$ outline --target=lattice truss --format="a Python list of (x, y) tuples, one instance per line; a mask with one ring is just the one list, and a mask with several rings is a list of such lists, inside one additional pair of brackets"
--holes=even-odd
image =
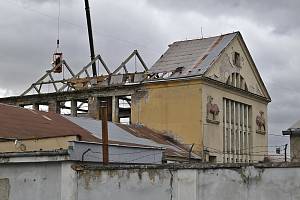
[[(122, 85), (128, 83), (135, 83), (144, 81), (148, 77), (147, 73), (148, 69), (145, 63), (137, 50), (134, 50), (112, 73), (100, 55), (98, 55), (89, 63), (84, 67), (77, 73), (75, 74), (65, 60), (62, 59), (55, 63), (55, 60), (51, 69), (47, 71), (43, 76), (34, 83), (26, 90), (20, 95), (22, 96), (33, 94), (38, 94), (69, 91), (91, 88), (94, 87), (104, 87), (112, 85)], [(94, 77), (92, 75), (92, 67), (93, 63), (95, 63), (102, 67), (105, 71), (105, 73)], [(127, 65), (131, 63), (134, 62), (135, 67), (135, 72), (129, 72)], [(137, 64), (142, 70), (136, 68)]]

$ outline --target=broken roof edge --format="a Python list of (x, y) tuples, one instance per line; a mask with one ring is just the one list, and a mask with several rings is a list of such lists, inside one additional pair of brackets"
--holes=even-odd
[(166, 147), (165, 151), (164, 152), (164, 157), (169, 159), (165, 159), (167, 160), (171, 160), (168, 158), (176, 158), (177, 161), (178, 159), (182, 160), (188, 160), (190, 159), (201, 160), (201, 155), (191, 151), (191, 146), (190, 144), (186, 144), (178, 138), (176, 138), (176, 134), (175, 134), (168, 132), (164, 132), (156, 130), (140, 124), (132, 124), (130, 125), (118, 124), (119, 127), (129, 132), (137, 137), (146, 139), (151, 140), (155, 142), (159, 145), (162, 145)]

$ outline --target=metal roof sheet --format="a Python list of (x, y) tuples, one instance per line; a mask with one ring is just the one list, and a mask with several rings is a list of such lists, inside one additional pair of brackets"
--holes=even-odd
[[(121, 128), (115, 124), (111, 122), (108, 122), (108, 126), (109, 140), (112, 141), (117, 141), (125, 143), (131, 143), (149, 146), (161, 147), (162, 146), (154, 142), (146, 139), (139, 138), (131, 134), (127, 131)], [(89, 118), (77, 117), (63, 116), (67, 119), (81, 127), (88, 131), (98, 138), (102, 139), (102, 124), (101, 120), (97, 120)]]
[(181, 74), (175, 73), (172, 77), (178, 76), (182, 77), (192, 75), (200, 75), (204, 73), (211, 65), (215, 61), (222, 51), (231, 41), (238, 33), (236, 32), (229, 34), (207, 38), (190, 40), (174, 42), (173, 44), (169, 45), (168, 49), (149, 70), (149, 73), (155, 73), (174, 72), (178, 68), (183, 66)]
[[(177, 141), (172, 137), (168, 135), (158, 132), (143, 126), (129, 125), (120, 124), (109, 122), (108, 123), (109, 141), (117, 141), (120, 143), (128, 143), (132, 144), (132, 143), (143, 146), (161, 147), (166, 148), (165, 154), (168, 156), (177, 156), (187, 158), (188, 154), (188, 147), (185, 145)], [(66, 118), (90, 132), (100, 139), (102, 138), (102, 121), (89, 118), (75, 117), (65, 116)], [(193, 153), (191, 157), (199, 159), (200, 157)]]
[(0, 104), (0, 137), (3, 138), (28, 139), (35, 139), (48, 138), (68, 136), (78, 136), (82, 140), (95, 142), (100, 140), (89, 133), (89, 132), (77, 125), (71, 122), (60, 115), (54, 113), (48, 112), (37, 111), (9, 105), (4, 104)]

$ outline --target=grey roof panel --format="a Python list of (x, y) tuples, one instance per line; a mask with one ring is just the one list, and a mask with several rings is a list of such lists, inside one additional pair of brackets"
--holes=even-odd
[(207, 56), (201, 63), (200, 65), (195, 67), (196, 71), (198, 69), (202, 70), (200, 72), (201, 74), (205, 73), (205, 72), (218, 57), (222, 51), (224, 49), (225, 49), (235, 36), (237, 34), (227, 34), (229, 35), (224, 35), (224, 36), (218, 45), (215, 46), (210, 52)]
[(169, 44), (169, 48), (154, 65), (150, 68), (149, 72), (152, 73), (170, 72), (174, 72), (178, 67), (184, 67), (181, 74), (175, 73), (179, 76), (194, 75), (200, 75), (204, 73), (211, 65), (215, 61), (222, 51), (232, 40), (238, 33), (231, 33), (229, 34), (213, 37), (200, 39), (190, 40), (176, 42), (170, 45)]
[[(119, 141), (125, 143), (131, 143), (141, 145), (163, 148), (173, 149), (171, 150), (175, 151), (182, 152), (186, 151), (184, 150), (174, 143), (163, 144), (157, 142), (152, 139), (148, 139), (140, 137), (138, 137), (129, 132), (125, 129), (120, 127), (125, 126), (120, 124), (118, 125), (108, 121), (109, 140), (114, 141)], [(66, 118), (72, 122), (76, 124), (82, 128), (85, 129), (91, 133), (95, 136), (101, 139), (102, 139), (102, 124), (101, 120), (97, 120), (89, 118), (64, 116)], [(126, 125), (127, 129), (128, 129), (135, 132), (136, 130), (132, 129), (131, 127)], [(193, 158), (198, 156), (193, 154)]]
[[(124, 130), (119, 127), (113, 123), (112, 122), (108, 122), (108, 124), (109, 140), (116, 141), (139, 144), (143, 145), (161, 147), (161, 146), (156, 143), (149, 140), (136, 137)], [(102, 122), (99, 120), (90, 119), (90, 118), (75, 117), (63, 116), (65, 117), (72, 122), (92, 133), (95, 136), (101, 139), (102, 139)]]

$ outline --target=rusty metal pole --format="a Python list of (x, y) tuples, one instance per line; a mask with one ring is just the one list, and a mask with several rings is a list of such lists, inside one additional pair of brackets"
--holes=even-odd
[(101, 104), (101, 111), (102, 129), (102, 145), (103, 163), (104, 165), (108, 165), (109, 163), (109, 157), (108, 140), (108, 120), (107, 114), (108, 114), (107, 110), (108, 110), (107, 106), (107, 102), (106, 101), (102, 101)]
[[(90, 12), (89, 1), (87, 0), (85, 0), (85, 4), (86, 16), (88, 32), (90, 48), (91, 60), (92, 61), (93, 61), (95, 57), (94, 48), (93, 37), (91, 21)], [(96, 77), (97, 75), (96, 63), (94, 62), (92, 65), (93, 76)]]

